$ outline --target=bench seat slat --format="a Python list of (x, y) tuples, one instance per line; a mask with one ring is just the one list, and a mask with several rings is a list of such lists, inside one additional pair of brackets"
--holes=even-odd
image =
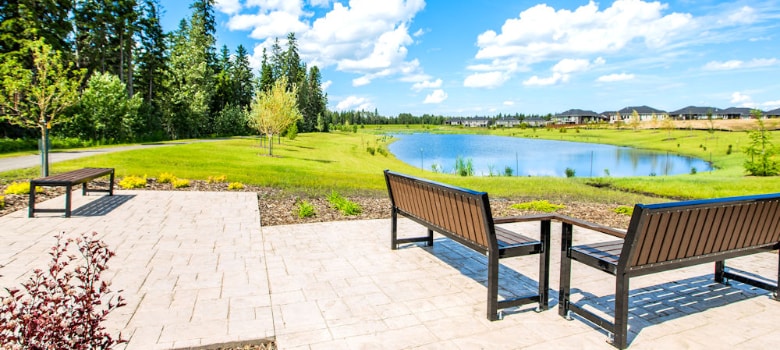
[(114, 171), (110, 168), (86, 168), (64, 173), (52, 175), (47, 177), (35, 179), (31, 181), (36, 185), (43, 186), (49, 185), (49, 184), (58, 186), (73, 185), (83, 183), (99, 177), (107, 175)]
[(620, 258), (620, 255), (623, 248), (623, 240), (607, 242), (602, 242), (575, 246), (571, 247), (572, 253), (577, 253), (584, 256), (588, 256), (612, 265), (617, 265)]
[(542, 243), (537, 240), (515, 232), (502, 227), (496, 226), (495, 229), (496, 233), (496, 237), (498, 241), (499, 247), (503, 248), (511, 246), (532, 243)]

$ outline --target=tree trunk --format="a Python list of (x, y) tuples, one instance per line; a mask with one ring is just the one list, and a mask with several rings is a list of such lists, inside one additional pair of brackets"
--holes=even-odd
[(268, 141), (269, 149), (269, 156), (272, 156), (273, 142), (272, 143), (273, 138), (273, 134), (269, 134), (269, 143)]
[(48, 129), (46, 124), (43, 124), (41, 132), (42, 132), (41, 141), (41, 176), (45, 177), (49, 175), (49, 166), (48, 133)]

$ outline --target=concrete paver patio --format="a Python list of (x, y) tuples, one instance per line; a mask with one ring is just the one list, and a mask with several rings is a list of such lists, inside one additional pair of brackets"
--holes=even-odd
[[(437, 238), (433, 248), (409, 246), (392, 252), (389, 242), (389, 220), (346, 221), (299, 225), (261, 227), (255, 193), (117, 191), (115, 197), (73, 195), (73, 218), (41, 214), (31, 220), (23, 210), (0, 218), (0, 287), (18, 286), (34, 268), (45, 267), (55, 233), (98, 232), (115, 252), (107, 277), (129, 302), (110, 316), (108, 327), (130, 340), (125, 349), (173, 349), (258, 339), (275, 339), (280, 349), (474, 349), (567, 348), (614, 349), (605, 342), (606, 333), (583, 320), (567, 321), (557, 315), (557, 299), (560, 225), (553, 223), (551, 286), (551, 309), (537, 314), (531, 305), (506, 311), (504, 319), (492, 323), (485, 318), (486, 282), (484, 257), (446, 239)], [(633, 279), (630, 306), (630, 347), (638, 349), (675, 348), (774, 348), (780, 340), (780, 304), (770, 299), (768, 293), (736, 282), (728, 286), (713, 283), (709, 264)], [(590, 301), (593, 309), (611, 314), (614, 277), (574, 263), (572, 272), (574, 292)], [(538, 257), (502, 259), (501, 296), (529, 294), (536, 288)], [(777, 254), (767, 253), (731, 260), (730, 265), (774, 279), (777, 273)], [(609, 239), (607, 236), (575, 228), (576, 243)], [(423, 228), (403, 219), (398, 230), (403, 235), (419, 235)], [(507, 225), (532, 237), (539, 231), (536, 223)], [(65, 205), (62, 197), (42, 203), (40, 207)]]

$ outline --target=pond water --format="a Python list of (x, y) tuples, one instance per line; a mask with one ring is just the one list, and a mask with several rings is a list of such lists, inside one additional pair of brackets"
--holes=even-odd
[(411, 165), (430, 171), (436, 166), (440, 172), (451, 173), (455, 171), (455, 165), (458, 157), (466, 161), (471, 159), (475, 176), (504, 175), (508, 169), (516, 176), (551, 176), (562, 177), (566, 176), (566, 168), (573, 169), (575, 177), (592, 177), (607, 176), (620, 177), (629, 176), (670, 175), (691, 173), (693, 168), (698, 172), (712, 170), (711, 165), (702, 159), (640, 149), (598, 144), (497, 136), (452, 134), (393, 134), (397, 140), (389, 145), (389, 151), (401, 160)]

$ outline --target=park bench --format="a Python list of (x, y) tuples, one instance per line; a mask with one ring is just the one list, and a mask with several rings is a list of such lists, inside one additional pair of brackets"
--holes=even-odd
[[(28, 217), (34, 217), (35, 212), (46, 213), (57, 213), (64, 212), (66, 217), (71, 217), (71, 197), (72, 187), (82, 183), (82, 195), (92, 192), (97, 192), (108, 193), (110, 197), (113, 195), (114, 177), (114, 168), (85, 168), (81, 169), (31, 180), (30, 183), (29, 202)], [(65, 198), (65, 209), (35, 209), (36, 186), (61, 187), (66, 187)], [(108, 189), (88, 189), (88, 182), (107, 175), (110, 176), (109, 185)]]
[[(778, 283), (752, 278), (740, 271), (725, 268), (725, 259), (780, 249), (780, 193), (772, 194), (644, 205), (636, 204), (624, 240), (572, 246), (572, 225), (591, 225), (584, 222), (562, 218), (562, 251), (560, 276), (559, 315), (569, 318), (571, 311), (611, 333), (613, 346), (621, 349), (627, 346), (629, 278), (705, 263), (715, 262), (714, 280), (720, 284), (729, 279), (773, 292), (773, 298), (778, 301)], [(570, 301), (571, 260), (573, 260), (616, 276), (614, 323), (586, 310)], [(623, 236), (622, 232), (602, 227), (599, 231), (617, 236)]]
[[(487, 193), (455, 187), (393, 172), (387, 170), (384, 172), (392, 208), (391, 237), (392, 250), (398, 249), (399, 244), (419, 242), (425, 242), (429, 246), (433, 246), (433, 231), (437, 232), (487, 257), (487, 318), (493, 322), (501, 317), (497, 310), (537, 302), (539, 312), (548, 308), (550, 220), (531, 216), (504, 219), (501, 223), (528, 221), (541, 221), (540, 241), (497, 226), (492, 216)], [(540, 254), (538, 293), (534, 295), (498, 301), (499, 259), (526, 255)], [(422, 237), (406, 238), (397, 238), (397, 219), (400, 214), (427, 228), (427, 235)]]

